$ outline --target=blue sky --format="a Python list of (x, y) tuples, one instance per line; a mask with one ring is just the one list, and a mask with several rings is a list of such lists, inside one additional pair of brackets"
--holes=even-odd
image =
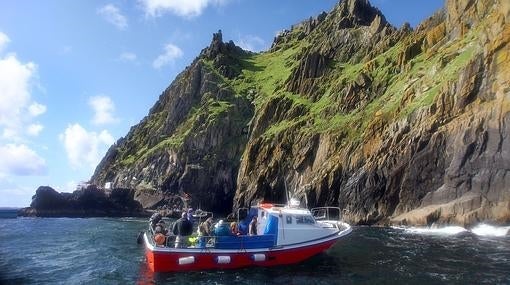
[[(129, 128), (143, 118), (162, 92), (171, 82), (210, 42), (213, 32), (222, 29), (224, 40), (232, 40), (247, 50), (258, 51), (268, 49), (276, 33), (323, 11), (329, 11), (338, 1), (284, 0), (117, 0), (105, 1), (8, 0), (0, 2), (0, 206), (28, 206), (38, 185), (49, 185), (62, 192), (71, 192), (79, 182), (88, 180), (98, 162), (112, 143), (128, 132)], [(443, 0), (414, 1), (404, 0), (372, 0), (371, 3), (382, 11), (393, 26), (399, 27), (406, 21), (414, 26), (443, 6)]]

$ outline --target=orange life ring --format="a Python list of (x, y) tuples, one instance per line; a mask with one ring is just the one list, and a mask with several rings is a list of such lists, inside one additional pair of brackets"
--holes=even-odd
[(154, 240), (157, 245), (164, 245), (165, 243), (166, 238), (164, 234), (159, 233), (154, 236)]
[(264, 203), (260, 204), (260, 207), (265, 208), (266, 208), (268, 209), (273, 207), (273, 204), (269, 203)]

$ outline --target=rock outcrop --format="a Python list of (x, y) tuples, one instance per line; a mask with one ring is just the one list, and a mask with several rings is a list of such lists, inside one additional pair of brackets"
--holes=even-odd
[(31, 205), (27, 208), (20, 209), (18, 215), (22, 216), (45, 217), (127, 217), (147, 216), (149, 215), (138, 202), (134, 201), (134, 191), (127, 189), (114, 189), (107, 193), (102, 190), (92, 186), (70, 193), (59, 193), (52, 188), (47, 186), (41, 186), (36, 190), (36, 194), (33, 196)]
[(285, 202), (288, 193), (312, 206), (332, 205), (342, 207), (349, 222), (361, 224), (388, 223), (426, 224), (439, 223), (471, 224), (481, 221), (510, 223), (510, 4), (505, 0), (474, 1), (468, 0), (446, 0), (446, 6), (413, 30), (407, 23), (398, 29), (389, 24), (381, 13), (366, 0), (342, 0), (329, 12), (309, 19), (279, 34), (268, 52), (257, 54), (242, 51), (231, 42), (224, 43), (220, 32), (214, 35), (211, 43), (189, 67), (179, 75), (162, 95), (146, 117), (110, 149), (90, 180), (98, 186), (110, 181), (117, 187), (135, 189), (135, 198), (146, 208), (180, 207), (182, 198), (189, 194), (191, 206), (225, 213), (261, 201)]
[(247, 138), (247, 124), (253, 114), (253, 105), (247, 96), (239, 96), (228, 84), (228, 79), (238, 75), (241, 70), (241, 58), (249, 54), (236, 46), (231, 42), (223, 44), (221, 30), (214, 35), (211, 43), (191, 65), (187, 67), (163, 93), (150, 111), (148, 116), (130, 130), (128, 134), (111, 147), (97, 168), (91, 180), (92, 184), (101, 185), (110, 181), (116, 187), (136, 189), (135, 199), (147, 208), (158, 209), (182, 208), (188, 201), (192, 207), (225, 213), (230, 212), (235, 190), (237, 171)]

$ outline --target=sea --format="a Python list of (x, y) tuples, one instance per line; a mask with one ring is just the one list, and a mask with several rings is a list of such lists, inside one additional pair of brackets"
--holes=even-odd
[(147, 268), (143, 247), (136, 242), (138, 233), (147, 227), (147, 220), (139, 218), (18, 218), (14, 211), (0, 211), (0, 284), (212, 284), (280, 284), (284, 285), (299, 284), (497, 284), (510, 284), (510, 227), (498, 227), (482, 224), (470, 229), (459, 227), (427, 228), (355, 227), (350, 235), (339, 241), (328, 251), (299, 264), (269, 268), (254, 267), (238, 270), (173, 273), (153, 273)]

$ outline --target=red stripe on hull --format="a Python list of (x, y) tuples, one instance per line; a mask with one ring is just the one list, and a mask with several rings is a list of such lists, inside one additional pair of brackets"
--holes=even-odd
[[(149, 267), (153, 272), (164, 272), (187, 271), (215, 269), (232, 269), (253, 266), (273, 266), (297, 263), (307, 259), (330, 248), (336, 242), (336, 238), (325, 242), (309, 246), (291, 249), (254, 252), (236, 252), (228, 253), (197, 252), (193, 253), (173, 252), (164, 252), (152, 251), (146, 248), (146, 256)], [(195, 259), (192, 264), (179, 265), (179, 258), (189, 257), (193, 255)], [(217, 260), (219, 256), (230, 256), (230, 262), (226, 264), (218, 264)], [(265, 261), (254, 261), (253, 254), (265, 254)]]

